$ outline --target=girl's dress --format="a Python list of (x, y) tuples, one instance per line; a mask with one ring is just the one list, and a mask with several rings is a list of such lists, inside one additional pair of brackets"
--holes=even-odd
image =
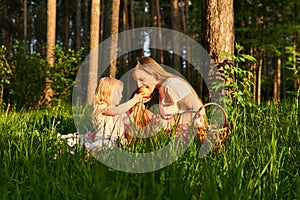
[(90, 150), (108, 148), (110, 148), (117, 143), (126, 143), (126, 140), (124, 136), (125, 129), (124, 124), (124, 119), (127, 115), (126, 114), (111, 116), (103, 115), (102, 113), (104, 109), (108, 106), (106, 103), (97, 103), (95, 110), (99, 110), (99, 113), (95, 113), (94, 120), (95, 125), (96, 123), (96, 133), (95, 137), (92, 142), (88, 142), (84, 145)]

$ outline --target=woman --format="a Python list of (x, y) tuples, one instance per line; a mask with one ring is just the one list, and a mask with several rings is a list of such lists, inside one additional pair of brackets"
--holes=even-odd
[[(188, 127), (192, 121), (195, 114), (200, 108), (203, 104), (199, 98), (197, 94), (190, 84), (184, 79), (165, 70), (152, 58), (143, 56), (139, 59), (137, 64), (133, 71), (133, 78), (137, 83), (138, 87), (145, 86), (149, 88), (153, 92), (156, 88), (159, 93), (159, 105), (161, 117), (165, 120), (164, 127), (166, 129), (172, 129), (174, 125), (176, 120), (176, 116), (180, 113), (179, 127), (185, 127), (186, 132)], [(200, 118), (196, 119), (194, 125), (198, 127), (205, 127), (206, 123), (206, 118), (205, 111), (203, 108), (200, 113)]]

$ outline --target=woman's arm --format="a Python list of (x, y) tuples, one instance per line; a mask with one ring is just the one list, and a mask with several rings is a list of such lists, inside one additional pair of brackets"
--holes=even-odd
[(181, 110), (188, 111), (196, 111), (202, 106), (199, 101), (194, 95), (190, 93), (190, 94), (187, 95), (178, 101), (178, 105), (179, 104)]
[(135, 95), (133, 98), (122, 104), (116, 105), (107, 106), (103, 112), (102, 113), (102, 114), (110, 116), (123, 114), (124, 113), (126, 112), (135, 105), (140, 102), (143, 101), (145, 94), (143, 93), (142, 93)]

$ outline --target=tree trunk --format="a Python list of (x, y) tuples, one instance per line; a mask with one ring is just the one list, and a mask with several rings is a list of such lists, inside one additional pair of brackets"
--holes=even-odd
[[(54, 65), (55, 58), (54, 57), (54, 51), (56, 36), (56, 0), (48, 0), (47, 5), (47, 44), (46, 55), (46, 59), (50, 66), (51, 67), (55, 66)], [(51, 87), (51, 83), (52, 81), (51, 79), (47, 77), (46, 80), (46, 86), (44, 92), (44, 100), (42, 101), (47, 101), (47, 103), (51, 102), (51, 99), (54, 93), (54, 92)]]
[[(160, 9), (159, 0), (150, 1), (150, 3), (151, 17), (152, 27), (161, 27), (161, 20)], [(151, 49), (151, 56), (159, 63), (163, 63), (163, 54), (161, 50), (159, 49)], [(158, 35), (154, 38), (150, 38), (151, 42), (150, 40), (151, 43), (155, 43), (154, 46), (158, 46), (162, 41), (162, 36), (160, 32), (158, 30)]]
[(56, 0), (48, 0), (48, 2), (47, 9), (48, 7), (47, 14), (47, 42), (46, 57), (47, 61), (51, 67), (52, 66), (54, 65), (54, 49), (56, 37)]
[[(204, 30), (205, 34), (204, 39), (205, 48), (214, 61), (214, 63), (208, 63), (209, 69), (205, 72), (204, 76), (208, 78), (208, 87), (211, 87), (211, 84), (216, 81), (224, 82), (225, 83), (222, 79), (222, 74), (225, 66), (229, 61), (233, 63), (233, 58), (220, 54), (223, 52), (227, 52), (234, 55), (234, 21), (233, 0), (204, 0)], [(215, 91), (213, 94), (209, 94), (211, 99), (217, 98), (220, 93), (227, 92), (225, 91)], [(218, 67), (220, 71), (216, 70), (216, 67)]]
[[(180, 18), (179, 4), (178, 0), (171, 0), (171, 6), (172, 24), (172, 29), (179, 32), (181, 31)], [(173, 66), (177, 71), (181, 73), (181, 58), (178, 54), (174, 53), (173, 56)], [(173, 51), (175, 52), (179, 51), (178, 52), (182, 51), (181, 46), (180, 48), (179, 43), (176, 42), (176, 38), (173, 38), (171, 44)]]
[(135, 22), (134, 19), (135, 21), (134, 12), (134, 1), (133, 0), (129, 0), (130, 15), (129, 25), (130, 29), (133, 29), (135, 26)]
[(188, 7), (189, 1), (187, 0), (181, 0), (182, 8), (181, 6), (181, 11), (182, 23), (183, 31), (185, 34), (189, 34), (187, 32), (187, 25), (188, 13), (188, 9), (189, 5)]
[(98, 80), (98, 61), (99, 51), (98, 47), (99, 43), (99, 38), (100, 18), (100, 0), (92, 0), (91, 15), (90, 36), (90, 54), (89, 69), (88, 73), (87, 104), (91, 106), (93, 102), (96, 89)]
[[(297, 55), (296, 57), (297, 51), (298, 37), (298, 33), (296, 30), (294, 33), (293, 48), (293, 65), (294, 73), (294, 77), (297, 77), (297, 73), (300, 73), (298, 72), (297, 71)], [(294, 84), (294, 90), (297, 91), (299, 89), (300, 85), (300, 79), (295, 79)]]
[(269, 68), (268, 61), (269, 53), (268, 51), (264, 51), (264, 55), (263, 60), (264, 60), (263, 65), (263, 73), (266, 78), (267, 76), (267, 79), (264, 85), (265, 90), (263, 94), (264, 99), (268, 100), (269, 101), (271, 94), (272, 96), (271, 92), (272, 88), (272, 84), (269, 78), (269, 77), (273, 76), (272, 75)]
[[(147, 5), (147, 1), (145, 0), (143, 0), (143, 8), (144, 6), (143, 13), (143, 23), (142, 21), (143, 27), (146, 27), (146, 13), (145, 8)], [(152, 12), (152, 9), (151, 10)]]
[[(257, 90), (257, 62), (255, 62), (252, 64), (253, 68), (253, 81), (254, 85), (253, 86), (254, 102), (256, 102)], [(256, 57), (255, 55), (257, 55), (256, 48), (252, 48), (254, 49), (251, 55), (251, 56)]]
[(280, 71), (281, 65), (281, 61), (280, 57), (277, 58), (277, 62), (276, 69), (274, 71), (274, 78), (273, 89), (273, 93), (274, 103), (278, 103), (280, 100), (280, 88), (281, 80), (280, 82), (281, 75)]
[(17, 6), (16, 6), (15, 11), (19, 12), (18, 13), (14, 15), (15, 20), (14, 24), (15, 28), (14, 35), (14, 39), (16, 39), (20, 41), (24, 40), (23, 39), (23, 34), (19, 32), (22, 31), (23, 31), (23, 26), (22, 15), (20, 13), (19, 4), (23, 3), (22, 2), (22, 0), (18, 0), (20, 1), (15, 1), (16, 5), (17, 5), (19, 6)]
[[(189, 10), (189, 0), (185, 0), (184, 4), (184, 8), (182, 8), (182, 18), (184, 34), (189, 35), (188, 24), (189, 24), (187, 19), (189, 18), (189, 14), (188, 16)], [(187, 76), (187, 80), (192, 81), (191, 76), (191, 66), (189, 62), (187, 62), (186, 64)], [(186, 60), (190, 60), (190, 46), (189, 41), (188, 39), (186, 46)], [(197, 87), (199, 87), (199, 90), (202, 90), (202, 84), (198, 84), (200, 85), (196, 87), (196, 90), (198, 89)], [(183, 2), (182, 0), (181, 2)]]
[(80, 50), (81, 44), (81, 35), (80, 37), (81, 33), (81, 0), (77, 0), (76, 13), (76, 49), (77, 51)]
[(24, 0), (23, 5), (23, 37), (25, 44), (24, 44), (26, 47), (27, 39), (27, 0)]
[[(127, 31), (129, 28), (129, 17), (130, 17), (128, 9), (128, 5), (129, 5), (127, 0), (124, 0), (123, 3), (123, 9), (122, 13), (123, 13), (122, 19), (123, 23), (123, 31)], [(131, 52), (127, 52), (129, 53), (125, 53), (122, 57), (123, 57), (121, 64), (122, 62), (122, 67), (123, 68), (119, 69), (121, 74), (123, 74), (128, 71), (128, 66), (132, 66), (131, 65)], [(121, 48), (125, 50), (126, 49), (131, 49), (131, 41), (132, 43), (130, 36), (127, 35), (129, 34), (124, 34), (122, 40), (122, 46)], [(130, 65), (129, 64), (130, 62)]]
[(9, 20), (10, 22), (8, 11), (10, 0), (5, 0), (4, 15), (4, 22), (3, 20), (4, 26), (4, 44), (7, 50), (7, 52), (10, 52), (10, 39), (9, 24)]
[(217, 64), (222, 63), (226, 60), (231, 60), (231, 58), (225, 55), (220, 55), (221, 51), (234, 54), (234, 17), (233, 4), (233, 0), (204, 0), (205, 5), (207, 9), (205, 11), (205, 47), (208, 52), (212, 57)]
[(65, 0), (63, 1), (65, 5), (64, 13), (65, 11), (64, 22), (65, 25), (64, 26), (65, 30), (64, 35), (64, 39), (63, 43), (65, 48), (69, 48), (69, 41), (70, 25), (70, 7), (69, 0)]
[[(130, 12), (129, 21), (129, 29), (133, 29), (135, 28), (135, 24), (134, 7), (134, 2), (133, 0), (129, 0), (129, 14)], [(131, 51), (133, 52), (129, 52), (128, 61), (128, 66), (130, 67), (134, 65), (135, 63), (135, 58), (140, 55), (135, 51)], [(132, 43), (135, 41), (131, 40), (129, 41), (128, 41), (130, 46), (130, 50), (133, 45)], [(132, 34), (132, 38), (134, 38), (137, 36), (133, 35)]]
[(120, 4), (120, 0), (105, 0), (104, 21), (103, 40), (105, 40), (111, 37), (111, 43), (109, 53), (109, 57), (111, 62), (110, 67), (110, 76), (112, 77), (116, 77), (117, 69), (116, 62), (117, 56), (118, 36), (117, 38), (119, 23), (119, 16)]
[(265, 53), (261, 52), (260, 55), (258, 68), (257, 83), (257, 104), (260, 105), (261, 103), (261, 81), (262, 75), (263, 59), (263, 54)]
[(89, 1), (85, 0), (84, 3), (84, 15), (85, 17), (83, 18), (84, 28), (84, 49), (85, 55), (87, 55), (89, 50), (89, 37), (90, 31), (89, 26), (90, 22), (89, 20), (90, 18), (86, 16), (89, 16)]
[[(110, 59), (112, 62), (110, 66), (110, 76), (112, 77), (116, 77), (117, 69), (117, 56), (118, 40), (119, 24), (119, 16), (120, 4), (120, 0), (113, 0), (112, 5), (112, 15), (111, 22), (112, 20), (111, 35), (112, 37), (111, 44)], [(117, 37), (114, 37), (115, 36)]]
[[(28, 46), (30, 50), (30, 53), (35, 52), (39, 52), (37, 46), (36, 42), (33, 41), (35, 38), (37, 42), (38, 41), (35, 30), (34, 32), (35, 28), (35, 25), (33, 23), (29, 23), (27, 26), (27, 36)], [(33, 14), (33, 10), (32, 6), (29, 6), (28, 11), (28, 16), (30, 16), (30, 19)]]
[[(122, 23), (123, 21), (122, 26), (123, 30), (121, 31), (125, 31), (128, 30), (129, 27), (128, 20), (129, 22), (128, 18), (129, 14), (128, 16), (128, 4), (127, 0), (124, 0), (123, 2), (122, 19)], [(128, 45), (129, 40), (128, 42), (127, 37), (125, 34), (123, 39), (122, 37), (122, 46), (121, 48), (125, 49), (129, 46)], [(127, 60), (127, 56), (125, 53), (123, 56), (122, 64), (125, 68)]]

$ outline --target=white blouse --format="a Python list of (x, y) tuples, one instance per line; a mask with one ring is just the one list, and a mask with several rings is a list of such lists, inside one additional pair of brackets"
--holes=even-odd
[(178, 114), (184, 112), (184, 110), (181, 110), (179, 105), (178, 102), (185, 97), (190, 94), (193, 94), (190, 88), (186, 83), (179, 79), (175, 77), (173, 79), (173, 77), (165, 80), (165, 81), (161, 86), (159, 92), (160, 98), (159, 102), (160, 112), (163, 118), (166, 119), (170, 119), (173, 115)]

